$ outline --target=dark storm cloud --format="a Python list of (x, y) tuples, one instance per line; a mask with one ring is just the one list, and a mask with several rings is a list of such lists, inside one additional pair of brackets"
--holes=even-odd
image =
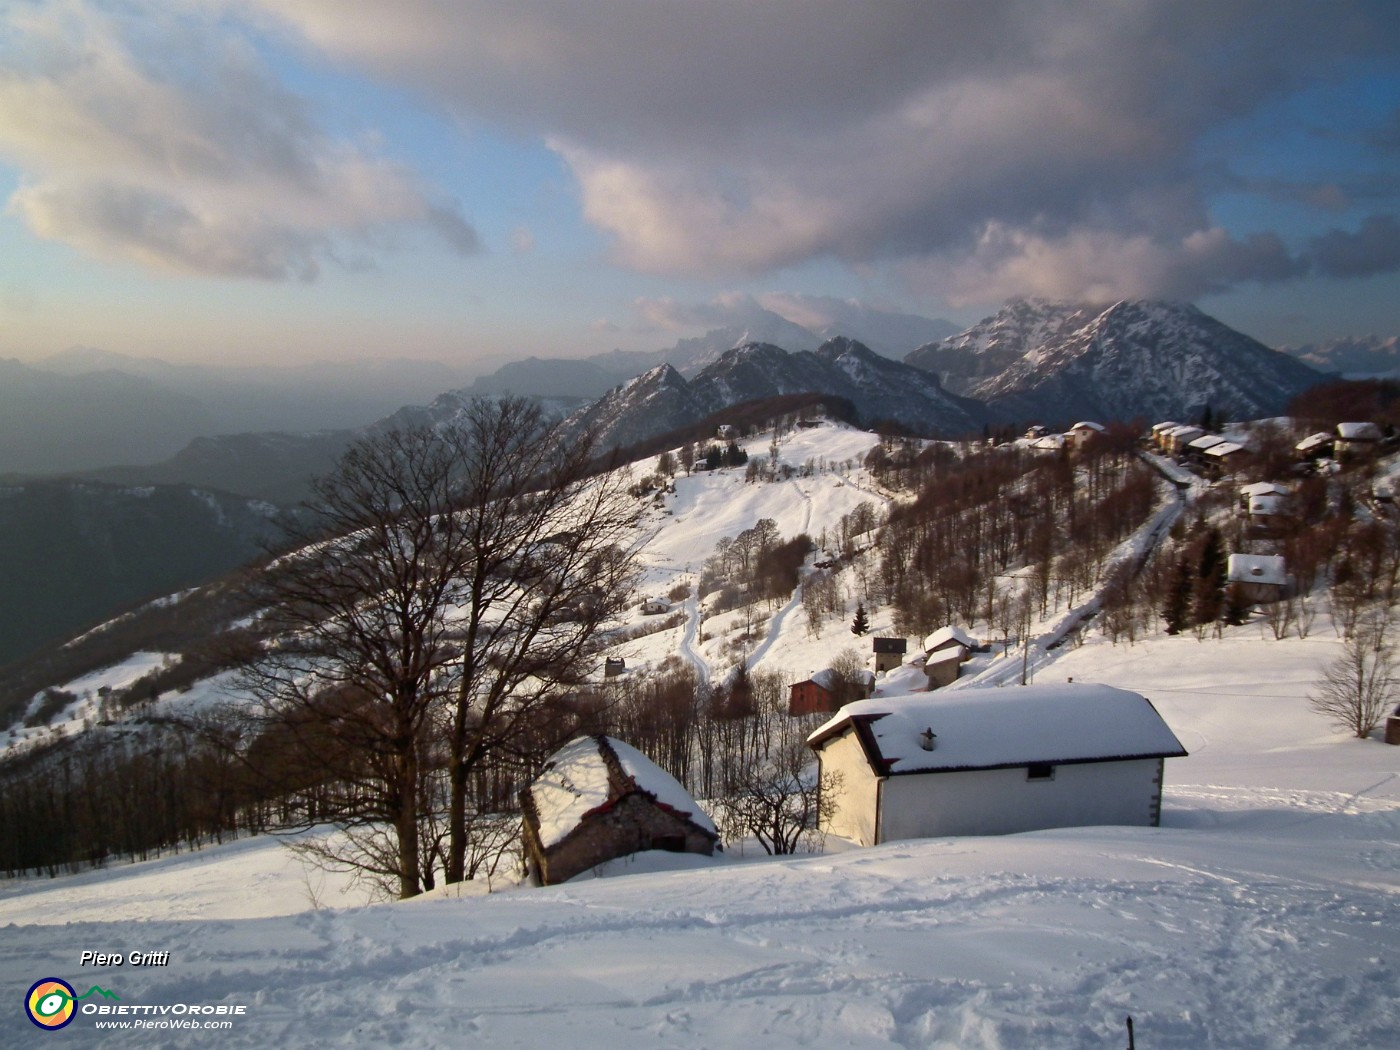
[(1287, 255), (1275, 241), (1220, 239), (1207, 218), (1206, 186), (1193, 152), (1201, 135), (1322, 74), (1336, 71), (1339, 57), (1381, 52), (1396, 38), (1398, 5), (1253, 2), (1016, 3), (751, 0), (661, 5), (650, 0), (520, 0), (516, 2), (399, 0), (391, 20), (371, 0), (261, 0), (268, 16), (291, 24), (317, 47), (430, 91), (466, 120), (488, 120), (544, 137), (572, 167), (587, 219), (614, 237), (618, 258), (641, 271), (696, 274), (755, 273), (825, 255), (856, 263), (887, 258), (979, 267), (985, 241), (1070, 246), (1121, 267), (1119, 284), (1207, 287), (1290, 272)]
[(1400, 270), (1400, 224), (1393, 215), (1371, 215), (1355, 233), (1336, 229), (1311, 240), (1307, 254), (1314, 270), (1322, 276), (1345, 278), (1366, 277)]

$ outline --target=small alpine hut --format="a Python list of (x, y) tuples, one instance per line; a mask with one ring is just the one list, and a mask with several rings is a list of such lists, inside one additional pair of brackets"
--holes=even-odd
[(920, 837), (1003, 834), (1058, 827), (1112, 824), (1158, 826), (1165, 759), (1188, 754), (1148, 700), (1136, 693), (1103, 685), (1055, 684), (876, 699), (848, 705), (807, 739), (817, 753), (822, 771), (842, 774), (821, 829), (863, 845)]
[(548, 759), (538, 777), (520, 793), (525, 857), (531, 880), (539, 886), (560, 883), (603, 862), (651, 849), (712, 855), (720, 838), (713, 824), (680, 783), (636, 749), (612, 737), (578, 737)]

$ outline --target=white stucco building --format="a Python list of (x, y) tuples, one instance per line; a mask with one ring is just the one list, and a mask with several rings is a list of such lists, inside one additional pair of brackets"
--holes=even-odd
[(836, 799), (822, 830), (864, 845), (920, 837), (1001, 834), (1056, 827), (1110, 824), (1156, 826), (1159, 822), (1164, 760), (1187, 753), (1146, 697), (1110, 686), (1065, 684), (979, 689), (868, 700), (848, 705), (809, 737), (823, 770), (840, 773)]

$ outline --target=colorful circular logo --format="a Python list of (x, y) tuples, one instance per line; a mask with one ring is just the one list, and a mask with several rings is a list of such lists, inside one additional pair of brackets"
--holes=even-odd
[(64, 1027), (72, 1021), (75, 1014), (75, 989), (65, 981), (57, 978), (44, 978), (32, 985), (26, 997), (25, 1004), (28, 1017), (36, 1026), (52, 1030)]

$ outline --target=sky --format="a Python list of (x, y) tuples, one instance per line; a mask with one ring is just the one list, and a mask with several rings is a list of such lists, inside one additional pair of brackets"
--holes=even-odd
[(511, 358), (662, 348), (762, 305), (807, 324), (858, 304), (971, 324), (1013, 297), (1185, 299), (1273, 346), (1400, 330), (1400, 11), (1393, 1), (1136, 0), (1132, 3), (772, 0), (7, 0), (0, 20), (0, 356), (34, 360), (78, 344), (172, 360), (246, 364), (408, 356), (488, 369)]

